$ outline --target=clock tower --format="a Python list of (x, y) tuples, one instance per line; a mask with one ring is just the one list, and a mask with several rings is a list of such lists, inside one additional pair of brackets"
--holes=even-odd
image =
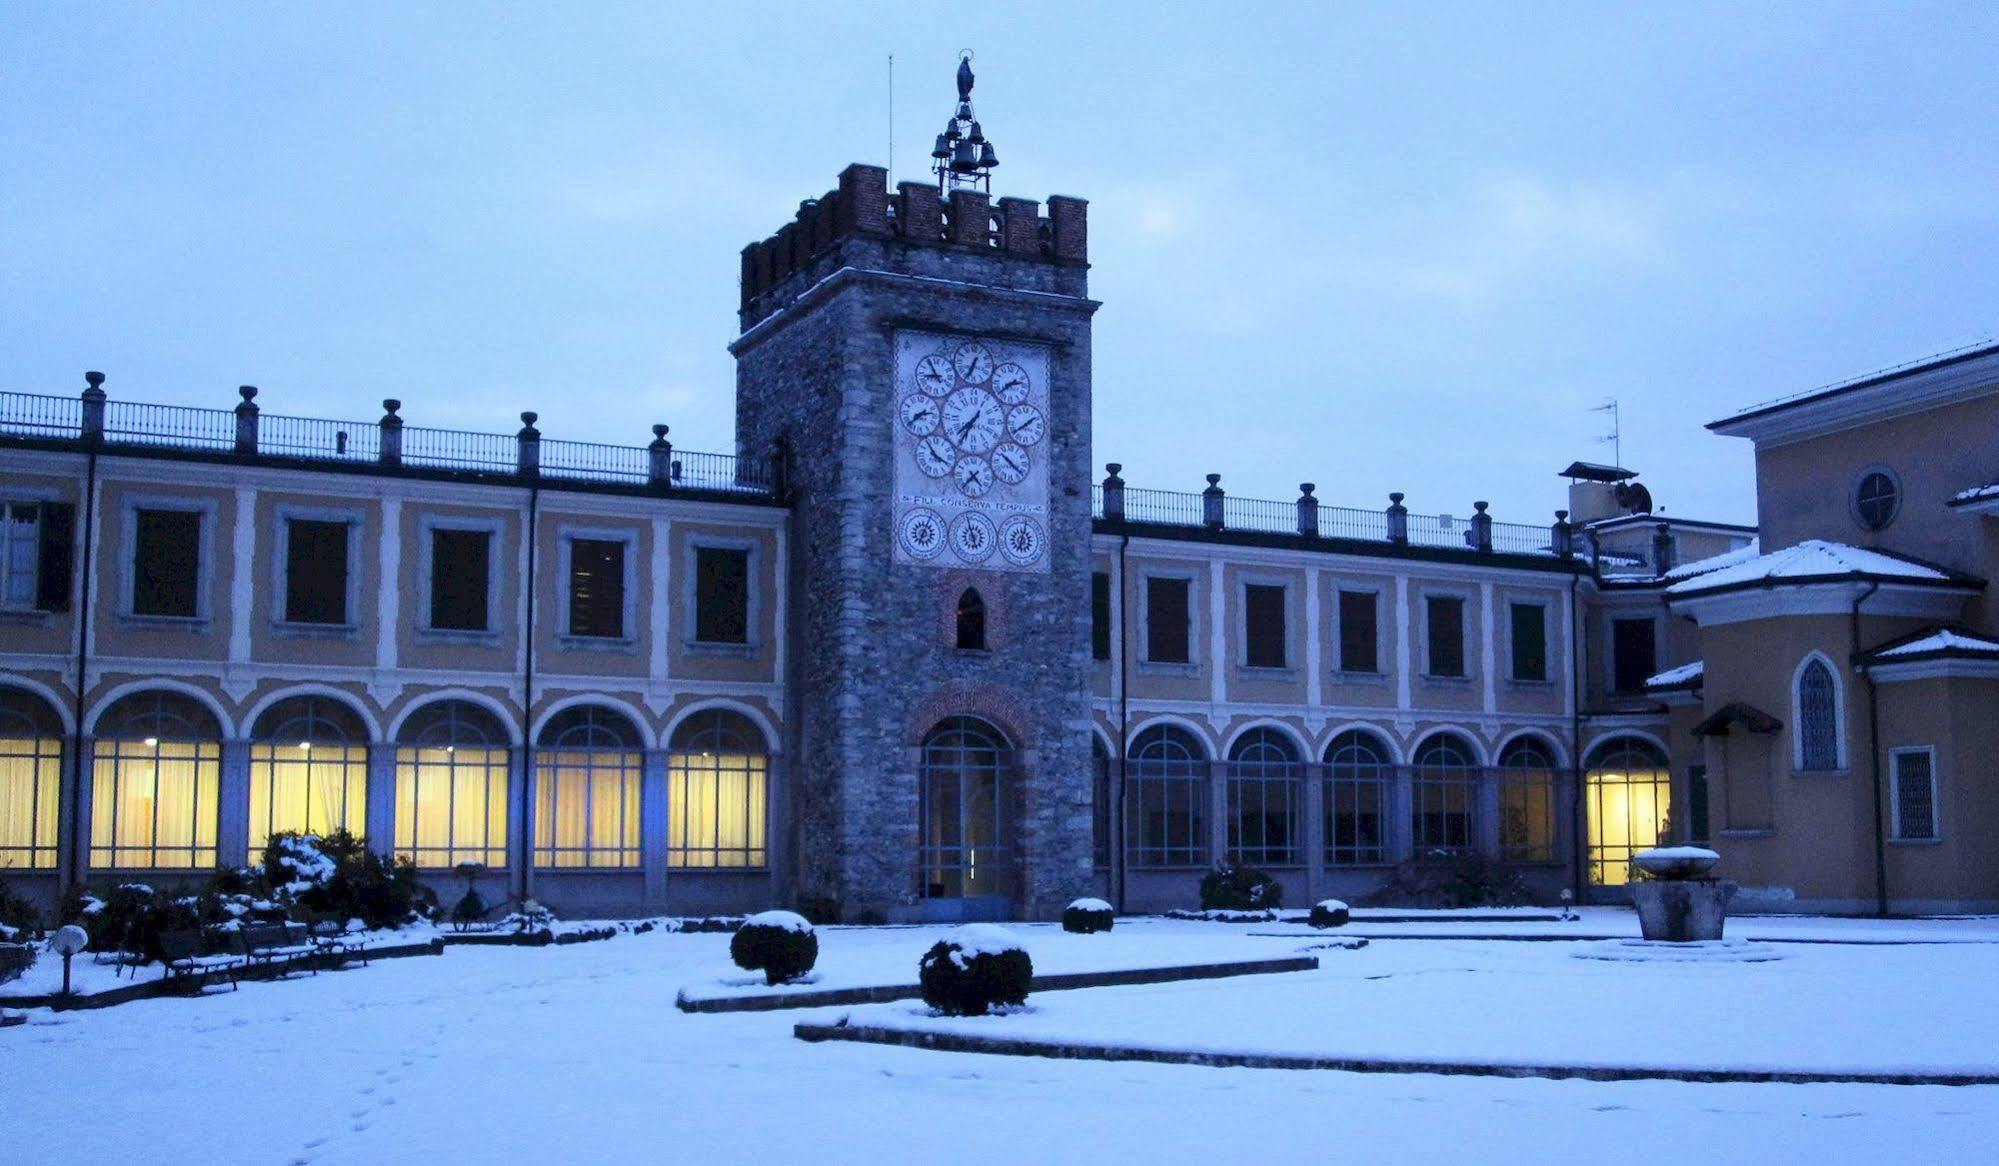
[(972, 111), (969, 62), (960, 64), (956, 113), (936, 142), (936, 182), (902, 182), (891, 192), (882, 167), (849, 165), (833, 191), (803, 203), (794, 221), (743, 251), (737, 366), (738, 441), (743, 449), (784, 448), (791, 511), (785, 785), (779, 803), (787, 888), (800, 898), (836, 901), (846, 919), (1048, 918), (1091, 886), (1090, 506), (1091, 319), (1097, 304), (1087, 297), (1086, 203), (1073, 197), (991, 199), (986, 189), (997, 156)]

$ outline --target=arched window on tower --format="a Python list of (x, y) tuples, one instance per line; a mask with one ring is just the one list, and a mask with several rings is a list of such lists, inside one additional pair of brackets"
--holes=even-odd
[(956, 610), (956, 647), (961, 650), (985, 650), (987, 646), (986, 629), (986, 605), (977, 588), (967, 588), (959, 597)]

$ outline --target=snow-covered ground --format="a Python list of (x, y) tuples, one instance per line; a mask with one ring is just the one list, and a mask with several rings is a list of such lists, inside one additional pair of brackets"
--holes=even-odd
[[(858, 1009), (692, 1016), (672, 1006), (677, 989), (726, 967), (727, 935), (654, 933), (562, 948), (467, 948), (194, 999), (160, 999), (86, 1013), (31, 1012), (30, 1024), (0, 1031), (0, 1162), (182, 1163), (575, 1162), (1192, 1162), (1365, 1161), (1590, 1162), (1673, 1153), (1719, 1162), (1994, 1161), (1999, 1088), (1631, 1083), (1364, 1075), (1040, 1060), (795, 1041), (792, 1023)], [(1184, 1028), (1230, 1015), (1248, 1032), (1407, 1034), (1412, 1044), (1455, 1031), (1536, 1033), (1589, 1046), (1619, 1024), (1671, 1037), (1667, 1007), (1759, 975), (1758, 1014), (1738, 1016), (1740, 1026), (1819, 1035), (1799, 1054), (1871, 1056), (1987, 1025), (1999, 976), (1999, 948), (1787, 948), (1783, 962), (1716, 969), (1592, 963), (1567, 957), (1568, 944), (1380, 940), (1361, 951), (1326, 951), (1321, 973), (1038, 995), (1024, 1025), (1121, 1012)], [(1114, 935), (1166, 952), (1220, 946), (1274, 956), (1292, 953), (1300, 939), (1250, 936), (1251, 926), (1120, 922)], [(828, 969), (850, 943), (884, 967), (916, 956), (938, 932), (926, 928), (822, 931)]]

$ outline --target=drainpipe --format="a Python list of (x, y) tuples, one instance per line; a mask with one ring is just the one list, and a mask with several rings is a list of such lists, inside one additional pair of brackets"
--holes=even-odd
[(1877, 693), (1871, 675), (1865, 668), (1857, 666), (1860, 649), (1860, 615), (1862, 604), (1880, 588), (1879, 580), (1869, 584), (1868, 589), (1855, 599), (1850, 619), (1850, 633), (1851, 659), (1856, 663), (1856, 671), (1865, 683), (1868, 708), (1868, 739), (1873, 800), (1875, 881), (1877, 915), (1885, 916), (1889, 913), (1889, 896), (1886, 865), (1885, 810), (1883, 788), (1883, 772), (1880, 754)]
[(1127, 606), (1128, 573), (1127, 555), (1130, 538), (1128, 532), (1123, 534), (1118, 553), (1117, 606), (1118, 615), (1116, 644), (1119, 672), (1119, 730), (1117, 755), (1112, 762), (1115, 779), (1111, 784), (1111, 863), (1117, 913), (1123, 915), (1126, 909), (1128, 872), (1126, 862), (1126, 809), (1125, 788), (1129, 725), (1129, 665)]
[(72, 697), (73, 732), (70, 765), (71, 780), (67, 803), (71, 843), (69, 861), (60, 867), (59, 894), (84, 881), (86, 869), (87, 842), (82, 804), (86, 681), (92, 628), (91, 622), (94, 573), (94, 539), (98, 454), (102, 436), (102, 372), (85, 373), (89, 387), (84, 397), (98, 396), (95, 427), (87, 419), (79, 435), (85, 444), (87, 461), (86, 484), (81, 507), (84, 515), (79, 596), (75, 607), (78, 630), (75, 682)]
[(532, 731), (533, 677), (535, 669), (538, 538), (538, 479), (529, 479), (527, 527), (524, 536), (527, 541), (525, 640), (522, 711), (523, 749), (521, 816), (523, 826), (521, 850), (517, 867), (517, 899), (531, 898), (531, 874), (535, 823), (533, 819), (535, 767), (535, 744)]
[(1571, 736), (1571, 887), (1575, 903), (1580, 907), (1584, 897), (1584, 853), (1587, 843), (1580, 730), (1584, 689), (1584, 653), (1580, 630), (1583, 625), (1579, 604), (1580, 573), (1571, 573), (1569, 610), (1571, 618), (1568, 640), (1572, 693)]

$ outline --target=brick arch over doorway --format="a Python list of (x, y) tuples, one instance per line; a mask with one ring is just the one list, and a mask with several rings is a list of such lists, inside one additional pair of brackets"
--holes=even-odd
[(954, 716), (972, 716), (986, 721), (1002, 732), (1013, 750), (1019, 752), (1034, 748), (1033, 734), (1026, 728), (1033, 723), (1009, 693), (996, 686), (981, 684), (954, 684), (939, 688), (918, 702), (904, 726), (903, 743), (912, 748), (921, 747), (930, 734), (940, 723)]

